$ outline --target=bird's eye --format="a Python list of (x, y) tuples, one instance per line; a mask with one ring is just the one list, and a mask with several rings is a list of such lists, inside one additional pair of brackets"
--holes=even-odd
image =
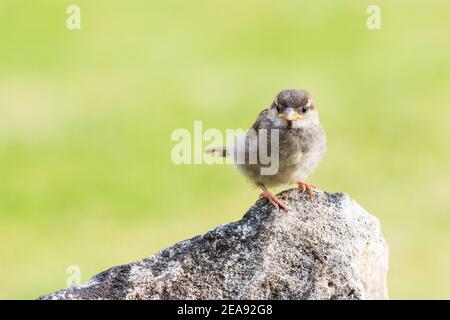
[(306, 113), (308, 109), (305, 107), (302, 108), (302, 113)]

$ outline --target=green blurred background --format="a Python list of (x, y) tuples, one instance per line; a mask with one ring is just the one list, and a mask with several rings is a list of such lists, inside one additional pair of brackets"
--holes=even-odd
[[(295, 87), (307, 88), (314, 95), (329, 141), (329, 150), (321, 165), (309, 180), (324, 190), (347, 192), (369, 211), (380, 218), (384, 234), (390, 247), (389, 293), (391, 298), (450, 298), (449, 212), (450, 204), (450, 40), (450, 1), (375, 1), (382, 9), (382, 30), (368, 30), (366, 26), (368, 1), (176, 1), (0, 0), (0, 298), (32, 298), (65, 287), (68, 265), (79, 265), (82, 281), (111, 266), (140, 259), (178, 241), (204, 232), (217, 225), (238, 219), (257, 198), (259, 193), (230, 166), (176, 166), (170, 161), (171, 133), (176, 128), (193, 129), (193, 120), (203, 120), (203, 128), (248, 128), (280, 89)], [(72, 3), (81, 7), (81, 30), (69, 31), (66, 27), (66, 9)]]

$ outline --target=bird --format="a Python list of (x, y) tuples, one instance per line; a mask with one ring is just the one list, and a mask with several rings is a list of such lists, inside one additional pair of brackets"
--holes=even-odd
[[(220, 148), (213, 148), (207, 151), (224, 157), (232, 156), (236, 159), (240, 157), (246, 160), (236, 163), (238, 170), (246, 177), (262, 190), (260, 197), (265, 198), (275, 207), (287, 212), (292, 211), (282, 200), (286, 199), (285, 195), (277, 196), (269, 191), (269, 187), (277, 187), (296, 183), (301, 192), (308, 192), (311, 200), (314, 198), (314, 190), (317, 186), (306, 182), (306, 177), (316, 169), (326, 152), (327, 141), (324, 130), (320, 122), (317, 107), (309, 92), (303, 89), (287, 89), (279, 92), (270, 105), (259, 114), (255, 122), (242, 139), (234, 145)], [(270, 166), (262, 159), (260, 152), (263, 146), (272, 157), (274, 152), (278, 151), (278, 170), (271, 174), (262, 174), (262, 169)], [(249, 161), (251, 153), (257, 151), (253, 162)], [(261, 132), (266, 133), (267, 139), (261, 140)], [(277, 135), (271, 136), (276, 131)]]

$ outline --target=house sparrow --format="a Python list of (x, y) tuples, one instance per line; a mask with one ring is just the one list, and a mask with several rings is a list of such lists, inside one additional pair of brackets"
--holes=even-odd
[[(278, 170), (273, 174), (262, 174), (261, 169), (269, 166), (261, 161), (259, 154), (255, 162), (251, 163), (247, 161), (237, 164), (238, 169), (255, 184), (262, 189), (261, 197), (267, 198), (271, 204), (286, 211), (292, 211), (282, 202), (283, 196), (278, 197), (269, 191), (267, 187), (297, 183), (301, 192), (308, 191), (312, 199), (315, 186), (305, 182), (306, 177), (316, 168), (326, 151), (326, 138), (320, 122), (316, 106), (309, 93), (305, 90), (284, 90), (277, 94), (270, 107), (260, 113), (252, 128), (241, 142), (241, 147), (228, 148), (209, 150), (226, 157), (233, 151), (236, 157), (241, 152), (248, 161), (250, 152), (254, 152), (254, 146), (258, 146), (260, 137), (259, 132), (263, 129), (267, 129), (267, 147), (269, 154), (273, 146), (271, 138), (271, 130), (278, 129), (278, 141), (276, 141), (278, 148)], [(249, 134), (256, 131), (256, 134)]]

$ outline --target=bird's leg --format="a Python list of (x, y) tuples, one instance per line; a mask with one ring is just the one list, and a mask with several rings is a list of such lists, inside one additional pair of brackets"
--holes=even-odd
[(256, 184), (264, 191), (260, 194), (260, 197), (268, 199), (271, 204), (277, 208), (281, 208), (285, 211), (287, 212), (292, 211), (291, 209), (284, 204), (281, 200), (281, 199), (285, 199), (287, 198), (286, 194), (279, 197), (275, 196), (274, 194), (270, 192), (264, 184), (260, 183)]
[(297, 181), (298, 187), (301, 191), (302, 192), (308, 191), (311, 200), (314, 196), (313, 190), (316, 189), (316, 186), (302, 181)]

